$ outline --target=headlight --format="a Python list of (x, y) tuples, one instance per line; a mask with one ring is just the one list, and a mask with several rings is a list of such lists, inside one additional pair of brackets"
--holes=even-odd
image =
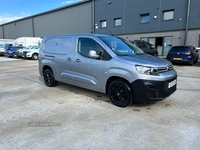
[(156, 68), (149, 67), (145, 66), (137, 65), (135, 66), (137, 71), (141, 74), (152, 75), (158, 76), (160, 74), (158, 73)]

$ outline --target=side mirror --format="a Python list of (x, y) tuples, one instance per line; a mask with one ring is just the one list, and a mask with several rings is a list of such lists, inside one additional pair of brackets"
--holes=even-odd
[(99, 58), (99, 54), (98, 56), (95, 50), (90, 50), (89, 53), (89, 57), (94, 58)]

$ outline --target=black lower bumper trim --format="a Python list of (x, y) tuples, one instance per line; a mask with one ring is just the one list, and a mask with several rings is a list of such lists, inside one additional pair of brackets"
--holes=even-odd
[(169, 83), (177, 79), (177, 76), (169, 80), (164, 81), (160, 81), (142, 80), (137, 80), (135, 81), (131, 84), (132, 86), (134, 97), (134, 101), (137, 102), (146, 102), (159, 101), (164, 99), (169, 96), (176, 91), (176, 84), (170, 88), (168, 88)]

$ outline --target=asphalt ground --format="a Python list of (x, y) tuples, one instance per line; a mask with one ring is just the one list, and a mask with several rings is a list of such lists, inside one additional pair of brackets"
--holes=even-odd
[(173, 65), (178, 73), (178, 78), (177, 91), (164, 100), (155, 103), (141, 104), (134, 103), (130, 106), (125, 108), (119, 108), (110, 103), (108, 97), (104, 94), (61, 83), (59, 83), (56, 87), (50, 88), (44, 85), (43, 78), (39, 75), (38, 68), (38, 61), (8, 58), (4, 57), (0, 57), (0, 150), (21, 150), (25, 149), (32, 150), (88, 150), (200, 150), (200, 144), (200, 61), (193, 66), (183, 65)]

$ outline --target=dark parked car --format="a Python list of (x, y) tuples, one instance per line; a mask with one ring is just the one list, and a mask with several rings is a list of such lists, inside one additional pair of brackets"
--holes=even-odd
[(3, 56), (4, 56), (5, 52), (8, 47), (14, 45), (10, 43), (3, 43), (0, 47), (0, 55)]
[(173, 63), (186, 63), (192, 65), (195, 63), (197, 63), (199, 58), (199, 54), (197, 49), (193, 46), (173, 46), (168, 53), (167, 58), (167, 59)]
[(146, 53), (154, 56), (158, 56), (158, 52), (156, 48), (153, 48), (151, 44), (145, 41), (141, 40), (133, 40), (135, 41), (131, 41), (131, 42), (141, 49)]
[(17, 50), (24, 48), (23, 46), (9, 46), (5, 51), (4, 55), (10, 57), (16, 58), (17, 56), (17, 52), (16, 54)]

